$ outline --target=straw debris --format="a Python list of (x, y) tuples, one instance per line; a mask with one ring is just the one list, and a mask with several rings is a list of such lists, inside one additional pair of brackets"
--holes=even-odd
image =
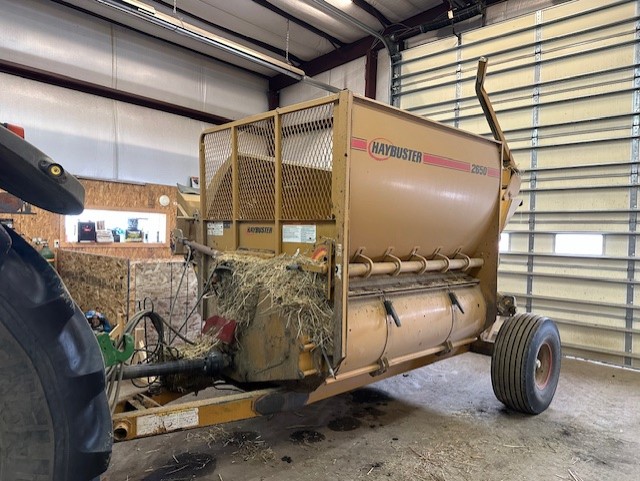
[(317, 264), (312, 259), (284, 255), (266, 259), (254, 256), (234, 253), (226, 253), (218, 257), (217, 267), (230, 271), (222, 275), (216, 287), (218, 312), (223, 318), (236, 320), (239, 332), (253, 320), (259, 307), (267, 303), (266, 313), (276, 313), (289, 325), (293, 324), (297, 329), (298, 335), (305, 334), (318, 346), (328, 350), (332, 349), (332, 324), (333, 310), (325, 295), (326, 275), (301, 270), (304, 265)]
[(209, 448), (218, 445), (225, 447), (230, 447), (233, 449), (232, 456), (237, 456), (246, 461), (259, 460), (266, 464), (275, 459), (275, 453), (265, 440), (257, 433), (250, 431), (227, 432), (223, 427), (215, 426), (205, 431), (189, 433), (187, 435), (187, 441), (205, 442)]
[(220, 340), (217, 338), (207, 334), (205, 334), (198, 337), (193, 344), (184, 344), (177, 347), (179, 354), (178, 359), (193, 359), (205, 357), (216, 347), (220, 344)]
[[(194, 359), (206, 357), (214, 348), (220, 344), (220, 340), (210, 335), (205, 334), (200, 336), (191, 344), (183, 344), (164, 350), (163, 353), (164, 360)], [(211, 377), (198, 372), (194, 373), (182, 373), (166, 375), (162, 377), (163, 384), (169, 391), (182, 392), (199, 391), (211, 386), (213, 381)]]

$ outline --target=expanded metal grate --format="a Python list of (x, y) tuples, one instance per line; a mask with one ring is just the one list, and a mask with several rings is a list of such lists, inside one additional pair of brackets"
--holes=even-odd
[(324, 220), (331, 218), (331, 184), (333, 153), (333, 103), (284, 114), (282, 118), (282, 219), (287, 220)]
[[(282, 153), (282, 220), (307, 221), (327, 220), (331, 218), (331, 210), (333, 146), (333, 103), (330, 103), (282, 115), (281, 149)], [(271, 221), (275, 219), (275, 165), (275, 117), (237, 126), (238, 195), (238, 220)], [(207, 219), (224, 220), (233, 220), (233, 190), (231, 128), (206, 134), (204, 138), (205, 164), (206, 212)]]
[(216, 220), (232, 220), (232, 168), (231, 155), (232, 151), (231, 140), (231, 129), (226, 129), (204, 135), (205, 157), (205, 179), (201, 179), (202, 188), (206, 189), (207, 204), (206, 209), (206, 218)]
[(237, 141), (238, 159), (239, 203), (239, 220), (273, 220), (275, 209), (275, 149), (274, 118), (270, 118), (238, 127)]

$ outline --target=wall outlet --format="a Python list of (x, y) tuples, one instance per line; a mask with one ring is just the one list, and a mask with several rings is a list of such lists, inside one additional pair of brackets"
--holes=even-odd
[(55, 248), (59, 248), (60, 246), (60, 241), (57, 239), (55, 239), (53, 243), (53, 247)]

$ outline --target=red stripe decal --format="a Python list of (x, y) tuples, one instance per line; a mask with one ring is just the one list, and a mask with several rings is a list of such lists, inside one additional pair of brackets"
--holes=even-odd
[[(472, 163), (438, 156), (422, 152), (422, 163), (428, 165), (470, 173), (484, 175), (495, 178), (499, 178), (502, 170), (498, 169), (485, 167), (480, 164), (476, 166), (475, 163), (472, 170)], [(365, 139), (352, 136), (350, 144), (353, 150), (368, 151), (369, 142)], [(386, 160), (387, 156), (383, 158), (377, 158), (370, 152), (368, 154), (377, 160)], [(476, 171), (477, 167), (485, 171)]]
[(359, 150), (367, 150), (367, 143), (366, 139), (364, 139), (352, 137), (351, 142), (351, 148)]
[(470, 164), (466, 162), (445, 158), (423, 153), (423, 163), (435, 166), (443, 167), (447, 168), (466, 172), (470, 172), (471, 168)]

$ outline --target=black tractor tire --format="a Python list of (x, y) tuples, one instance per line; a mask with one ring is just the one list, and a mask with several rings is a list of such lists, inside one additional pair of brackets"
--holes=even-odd
[(105, 392), (104, 366), (98, 343), (85, 318), (72, 300), (53, 268), (27, 243), (11, 230), (0, 227), (0, 481), (87, 481), (97, 479), (107, 468), (111, 452), (112, 438), (111, 418)]
[(538, 414), (546, 410), (554, 397), (560, 374), (561, 358), (560, 336), (556, 325), (551, 319), (527, 313), (508, 318), (501, 327), (496, 338), (491, 364), (491, 375), (493, 390), (497, 398), (510, 409), (527, 414)]

